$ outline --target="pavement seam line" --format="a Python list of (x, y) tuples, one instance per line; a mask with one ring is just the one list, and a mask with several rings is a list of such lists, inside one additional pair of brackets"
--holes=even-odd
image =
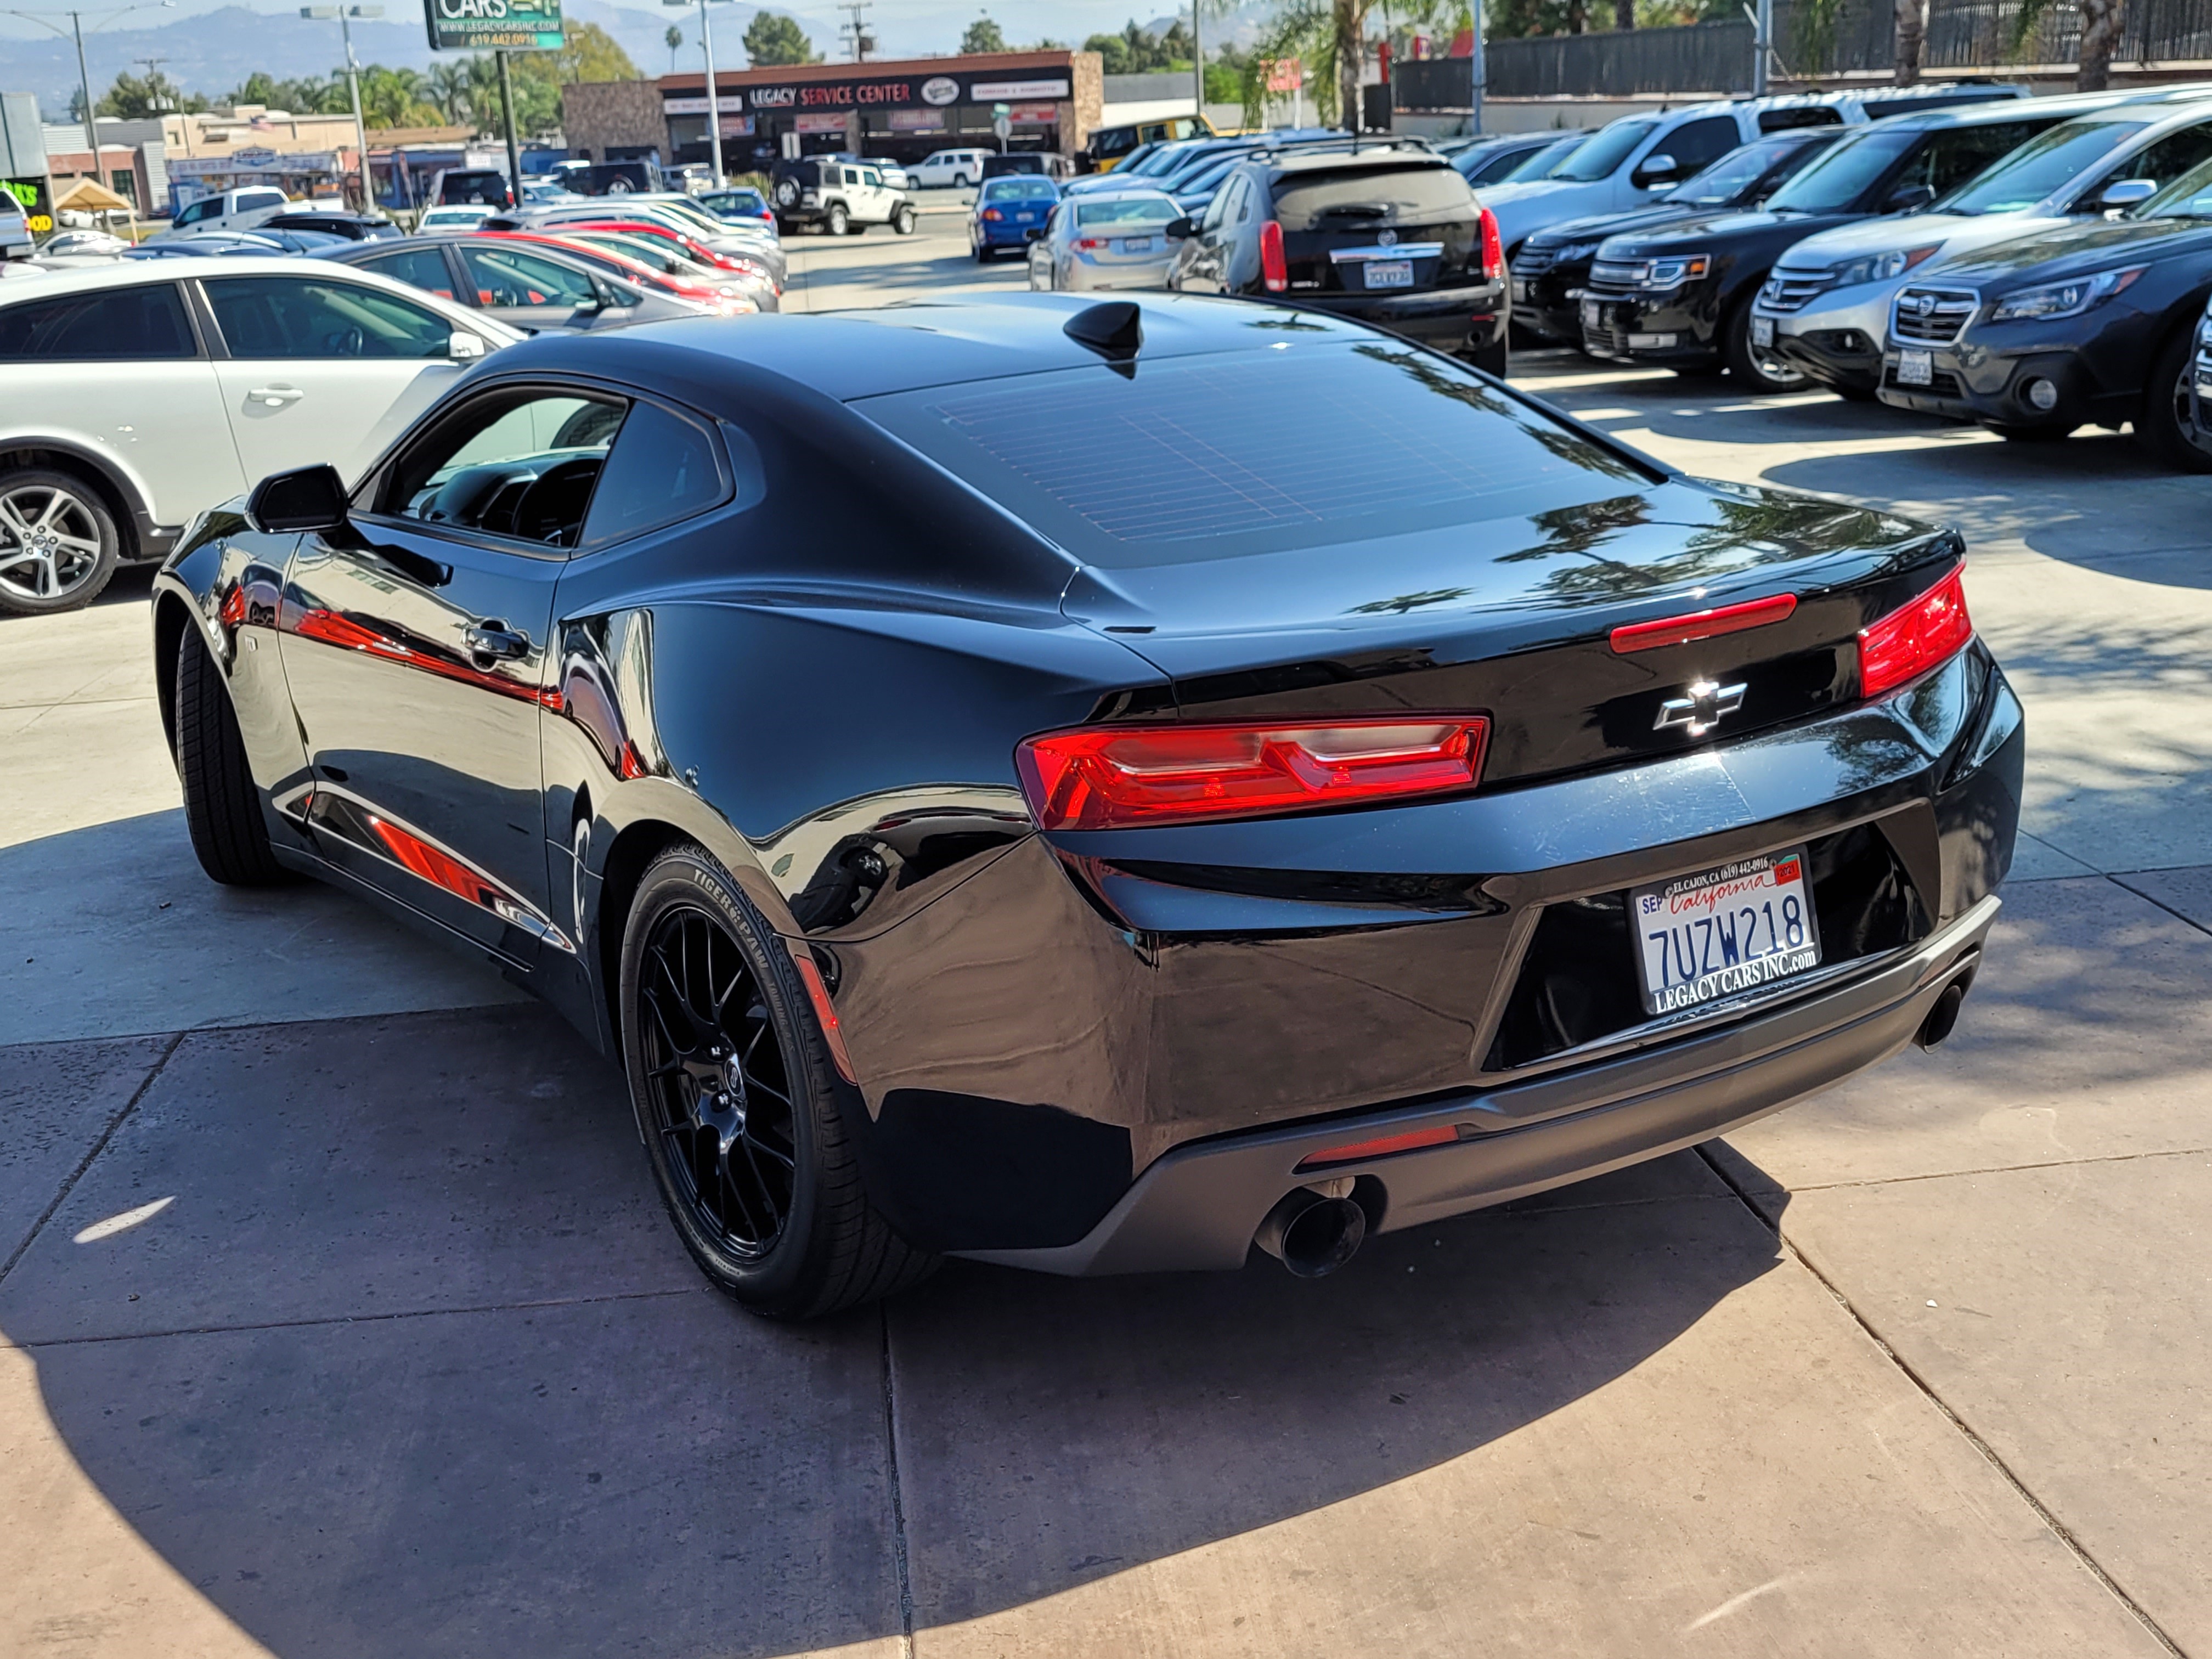
[(1791, 1194), (1846, 1190), (1934, 1181), (2170, 1158), (2203, 1157), (2212, 1153), (2212, 1146), (2163, 1149), (2123, 1154), (2093, 1155), (2034, 1163), (1989, 1166), (1857, 1180), (1794, 1185), (1785, 1189)]
[[(2201, 933), (2212, 934), (2212, 928), (2140, 888), (2130, 885), (2119, 874), (2107, 872), (2106, 878), (2124, 890), (2139, 896)], [(2198, 866), (2176, 866), (2183, 869)]]
[(696, 1288), (685, 1288), (441, 1308), (424, 1308), (231, 1324), (214, 1324), (93, 1335), (18, 1340), (13, 1346), (22, 1350), (190, 1336), (301, 1328), (503, 1312), (545, 1310), (638, 1300), (673, 1298), (698, 1293)]
[(189, 1032), (180, 1030), (173, 1033), (155, 1061), (59, 1188), (15, 1251), (0, 1266), (0, 1284), (3, 1282), (38, 1239), (77, 1184), (165, 1068)]
[(1787, 1259), (1802, 1267), (1866, 1336), (1880, 1354), (1924, 1397), (1962, 1438), (1988, 1463), (2067, 1551), (2142, 1627), (2172, 1659), (2190, 1657), (2141, 1603), (2107, 1571), (2077, 1536), (2034, 1493), (1980, 1433), (1969, 1425), (1925, 1377), (1875, 1329), (1869, 1321), (1827, 1276), (1788, 1238), (1777, 1222), (1770, 1222), (1754, 1200), (1701, 1146), (1698, 1153), (1738, 1197), (1756, 1221), (1773, 1236)]
[(901, 1632), (900, 1645), (901, 1659), (914, 1659), (915, 1617), (900, 1469), (898, 1459), (894, 1368), (887, 1306), (878, 1302), (878, 1310), (887, 1475), (894, 1556), (897, 1583)]

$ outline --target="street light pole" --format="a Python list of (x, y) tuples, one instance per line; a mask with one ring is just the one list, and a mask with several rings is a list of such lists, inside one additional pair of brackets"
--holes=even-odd
[(373, 188), (368, 163), (368, 149), (359, 85), (357, 59), (350, 41), (350, 18), (374, 19), (385, 15), (382, 4), (343, 6), (319, 5), (301, 7), (300, 15), (304, 18), (327, 21), (334, 17), (341, 22), (350, 103), (356, 135), (358, 165), (362, 211), (370, 211), (374, 206)]
[[(697, 0), (706, 67), (707, 118), (714, 186), (719, 189), (725, 182), (724, 161), (720, 129), (719, 100), (708, 0)], [(668, 5), (688, 6), (692, 0), (663, 0)]]
[[(75, 9), (49, 14), (6, 8), (7, 14), (33, 21), (73, 40), (80, 72), (81, 94), (83, 100), (83, 125), (87, 144), (91, 155), (93, 175), (97, 181), (100, 170), (95, 106), (93, 99), (82, 37), (82, 12)], [(129, 4), (108, 14), (93, 27), (96, 30), (134, 10), (173, 7), (176, 0), (146, 0), (142, 3)], [(66, 32), (51, 19), (55, 16), (68, 16), (71, 27)]]
[(507, 51), (497, 50), (495, 53), (500, 77), (505, 139), (509, 164), (513, 205), (518, 209), (523, 204), (523, 198), (517, 130)]

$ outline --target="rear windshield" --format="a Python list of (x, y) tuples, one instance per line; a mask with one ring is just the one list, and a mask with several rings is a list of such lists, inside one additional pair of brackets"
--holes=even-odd
[(1053, 199), (1059, 192), (1052, 180), (1036, 176), (1013, 176), (994, 179), (987, 182), (982, 191), (982, 200), (1020, 199)]
[(1899, 159), (1928, 136), (1923, 130), (1884, 131), (1877, 128), (1840, 142), (1778, 191), (1766, 203), (1768, 210), (1823, 213), (1845, 210), (1890, 169)]
[(1285, 233), (1364, 228), (1400, 223), (1473, 217), (1477, 210), (1472, 191), (1464, 178), (1447, 164), (1415, 168), (1365, 168), (1321, 173), (1300, 173), (1279, 179), (1273, 187), (1275, 216)]
[(1541, 175), (1547, 179), (1587, 182), (1607, 178), (1657, 125), (1650, 119), (1616, 122), (1594, 134), (1555, 162)]
[(1170, 198), (1149, 196), (1094, 201), (1079, 199), (1076, 210), (1078, 226), (1091, 227), (1142, 223), (1165, 223), (1181, 216), (1182, 210)]
[(2044, 200), (2143, 130), (2149, 123), (2141, 120), (2076, 120), (2047, 130), (2001, 159), (1931, 210), (1969, 215), (2015, 212)]
[[(1307, 341), (1293, 337), (1267, 349), (1141, 363), (1131, 379), (1101, 366), (859, 400), (854, 406), (1089, 562), (1108, 568), (1178, 563), (1395, 535), (1586, 506), (1658, 480), (1449, 361), (1389, 341)], [(1313, 325), (1296, 314), (1264, 310), (1249, 325), (1287, 332)]]

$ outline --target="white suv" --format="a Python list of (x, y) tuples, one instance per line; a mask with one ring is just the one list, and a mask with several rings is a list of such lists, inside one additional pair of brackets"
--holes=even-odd
[(276, 471), (325, 460), (350, 475), (476, 359), (523, 336), (483, 314), (347, 265), (270, 257), (184, 258), (44, 273), (0, 284), (0, 613), (73, 610), (96, 597), (119, 562), (163, 557), (193, 516)]
[(777, 163), (771, 194), (780, 230), (815, 224), (831, 235), (863, 233), (870, 224), (888, 224), (901, 235), (911, 234), (915, 226), (915, 209), (905, 194), (887, 185), (878, 168), (872, 165), (830, 158), (803, 158)]
[(933, 154), (908, 171), (914, 185), (923, 187), (969, 187), (981, 182), (985, 158), (994, 152), (979, 149), (945, 149)]

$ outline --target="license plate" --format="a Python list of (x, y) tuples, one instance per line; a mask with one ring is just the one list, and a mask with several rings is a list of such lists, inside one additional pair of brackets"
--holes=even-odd
[(1585, 299), (1581, 305), (1580, 315), (1582, 324), (1585, 328), (1595, 329), (1601, 326), (1601, 308), (1597, 301)]
[(1140, 253), (1152, 252), (1153, 246), (1153, 239), (1149, 237), (1128, 238), (1123, 240), (1122, 249), (1127, 253)]
[(1026, 223), (1033, 222), (1036, 217), (1035, 214), (1031, 212), (1018, 212), (1014, 216), (1017, 222)]
[(1899, 384), (1911, 386), (1931, 386), (1933, 375), (1932, 352), (1929, 350), (1901, 349), (1896, 370), (1896, 378)]
[(1413, 282), (1413, 264), (1410, 260), (1369, 261), (1364, 267), (1364, 285), (1368, 289), (1411, 288)]
[(1802, 848), (1753, 857), (1632, 891), (1629, 911), (1637, 936), (1637, 958), (1645, 1009), (1653, 1015), (1677, 1012), (1753, 990), (1809, 970), (1821, 961)]
[(1773, 320), (1768, 318), (1754, 315), (1751, 323), (1751, 339), (1753, 345), (1761, 348), (1770, 348), (1773, 345), (1775, 335)]
[(1526, 302), (1530, 299), (1530, 283), (1527, 278), (1514, 278), (1511, 284), (1512, 295), (1516, 301)]

